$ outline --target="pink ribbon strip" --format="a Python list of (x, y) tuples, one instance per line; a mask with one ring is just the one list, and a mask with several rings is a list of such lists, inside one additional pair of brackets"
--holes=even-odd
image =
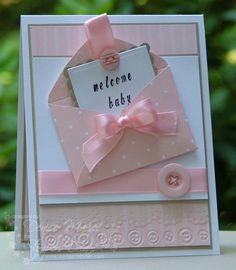
[(94, 117), (96, 132), (93, 136), (83, 143), (82, 157), (90, 173), (91, 173), (98, 163), (105, 157), (118, 145), (124, 134), (126, 128), (130, 128), (140, 132), (146, 133), (155, 136), (165, 136), (176, 135), (177, 125), (177, 119), (176, 112), (174, 111), (158, 113), (152, 103), (150, 98), (148, 98), (140, 101), (135, 104), (128, 107), (126, 113), (119, 118), (109, 114), (99, 114)]
[(107, 49), (111, 49), (116, 50), (117, 46), (114, 39), (110, 23), (107, 15), (105, 14), (101, 14), (103, 15), (96, 16), (89, 20), (84, 23), (84, 27), (85, 31), (93, 56), (94, 59), (98, 59), (101, 55), (103, 51)]
[(113, 36), (112, 29), (109, 20), (108, 16), (105, 14), (92, 18), (84, 23), (84, 27), (87, 38), (91, 51), (93, 59), (100, 59), (100, 62), (104, 69), (109, 70), (113, 70), (117, 68), (119, 64), (119, 55), (117, 45)]
[[(114, 177), (82, 187), (78, 188), (77, 187), (72, 174), (70, 171), (39, 171), (38, 175), (39, 185), (39, 195), (71, 195), (76, 194), (80, 195), (113, 194), (121, 194), (128, 193), (133, 194), (161, 192), (160, 191), (157, 184), (157, 178), (159, 174), (160, 168), (141, 168), (143, 169), (138, 169), (131, 172)], [(191, 180), (191, 186), (189, 192), (207, 192), (208, 190), (206, 168), (187, 168), (190, 174)]]

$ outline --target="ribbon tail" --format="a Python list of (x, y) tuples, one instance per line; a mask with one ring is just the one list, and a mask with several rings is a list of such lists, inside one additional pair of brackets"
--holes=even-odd
[(101, 139), (97, 133), (93, 136), (83, 143), (82, 156), (83, 159), (85, 164), (88, 169), (89, 173), (91, 173), (100, 161), (108, 155), (116, 146), (119, 142), (123, 135), (123, 132), (120, 132), (115, 135), (109, 138), (103, 139)]
[(171, 111), (169, 112), (165, 112), (157, 113), (157, 123), (156, 123), (139, 128), (137, 128), (138, 131), (150, 134), (156, 136), (167, 136), (176, 135), (177, 131), (177, 115), (175, 111)]
[(172, 111), (168, 112), (158, 113), (158, 128), (160, 136), (176, 135), (177, 131), (177, 115), (175, 111)]

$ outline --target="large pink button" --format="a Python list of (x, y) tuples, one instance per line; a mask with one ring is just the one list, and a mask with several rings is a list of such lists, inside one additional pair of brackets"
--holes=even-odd
[(179, 164), (172, 163), (174, 164), (169, 164), (163, 167), (160, 171), (158, 177), (158, 184), (160, 192), (169, 197), (173, 198), (177, 198), (182, 196), (186, 194), (189, 190), (191, 186), (191, 178), (188, 169), (185, 168)]

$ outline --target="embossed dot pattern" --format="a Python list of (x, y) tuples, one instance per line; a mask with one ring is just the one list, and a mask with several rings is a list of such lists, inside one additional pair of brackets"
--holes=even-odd
[(46, 240), (45, 238), (47, 245), (51, 248), (56, 247), (57, 241), (56, 237), (53, 235), (48, 234), (46, 237)]
[(206, 241), (208, 238), (209, 237), (208, 232), (207, 230), (201, 229), (203, 230), (199, 230), (198, 235), (199, 239), (203, 241)]
[(96, 237), (97, 243), (99, 245), (103, 245), (107, 243), (108, 239), (108, 237), (106, 233), (105, 232), (101, 232), (99, 233), (98, 233)]
[(91, 241), (88, 233), (83, 233), (76, 236), (77, 243), (79, 247), (86, 247), (90, 245)]
[(152, 243), (155, 243), (159, 241), (159, 235), (157, 231), (152, 230), (148, 232), (147, 236), (148, 240)]
[(142, 241), (142, 236), (141, 231), (135, 230), (131, 230), (128, 235), (129, 242), (133, 245), (135, 246), (140, 244)]
[(191, 242), (192, 238), (192, 234), (191, 229), (187, 228), (182, 228), (184, 229), (181, 229), (179, 233), (179, 238), (180, 236), (181, 241), (187, 244), (187, 243)]
[(111, 237), (111, 238), (114, 243), (119, 245), (120, 244), (123, 242), (123, 235), (120, 233), (116, 232), (112, 234)]
[(163, 236), (167, 243), (168, 242), (172, 242), (174, 239), (174, 233), (171, 231), (165, 231), (163, 235)]
[(85, 206), (63, 206), (57, 207), (57, 212), (53, 206), (40, 206), (41, 218), (42, 251), (73, 249), (71, 250), (87, 249), (120, 248), (160, 247), (203, 246), (209, 246), (211, 242), (210, 234), (208, 208), (206, 202), (200, 202), (188, 201), (188, 203), (170, 201), (163, 204), (157, 203), (147, 203), (144, 205), (140, 203), (131, 203), (127, 205), (120, 204), (115, 206), (107, 204), (106, 207), (100, 205), (95, 207)]

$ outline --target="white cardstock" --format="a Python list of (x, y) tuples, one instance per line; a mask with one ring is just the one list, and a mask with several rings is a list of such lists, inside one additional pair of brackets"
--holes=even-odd
[(148, 51), (145, 45), (131, 50), (120, 53), (120, 60), (119, 67), (112, 71), (108, 71), (102, 68), (99, 60), (97, 60), (68, 69), (68, 73), (70, 78), (75, 96), (80, 107), (86, 109), (104, 113), (110, 113), (119, 115), (123, 109), (129, 105), (133, 97), (137, 95), (155, 76), (154, 70), (151, 61)]
[[(146, 42), (150, 44), (151, 52), (159, 56), (166, 61), (170, 68), (178, 90), (179, 97), (184, 108), (193, 136), (197, 149), (193, 152), (164, 161), (154, 165), (162, 167), (169, 163), (178, 163), (189, 168), (206, 168), (207, 176), (208, 192), (204, 194), (194, 194), (185, 198), (184, 203), (193, 202), (198, 206), (198, 202), (204, 203), (209, 211), (208, 219), (211, 237), (209, 246), (197, 246), (185, 245), (189, 241), (194, 240), (187, 225), (192, 222), (202, 224), (201, 214), (196, 220), (183, 211), (183, 215), (187, 222), (180, 232), (177, 228), (179, 220), (174, 232), (178, 238), (183, 235), (184, 245), (178, 247), (167, 245), (163, 248), (128, 248), (89, 250), (85, 251), (68, 249), (45, 251), (41, 248), (43, 231), (41, 226), (49, 222), (43, 214), (45, 209), (50, 207), (54, 210), (55, 217), (61, 218), (59, 211), (68, 218), (68, 209), (72, 204), (77, 206), (75, 214), (81, 217), (81, 210), (84, 205), (89, 206), (96, 213), (97, 206), (112, 205), (112, 219), (117, 216), (120, 222), (116, 206), (132, 202), (132, 210), (127, 217), (127, 223), (136, 222), (135, 210), (140, 211), (138, 203), (149, 210), (147, 202), (154, 202), (165, 205), (172, 199), (164, 197), (160, 199), (155, 193), (147, 194), (136, 194), (140, 197), (133, 197), (129, 194), (120, 194), (104, 196), (73, 196), (56, 197), (58, 204), (53, 204), (51, 200), (43, 201), (43, 197), (39, 194), (38, 171), (68, 171), (69, 167), (62, 148), (62, 140), (58, 137), (48, 103), (48, 97), (58, 78), (71, 58), (86, 41), (82, 24), (93, 16), (23, 16), (21, 22), (21, 35), (19, 101), (16, 205), (16, 217), (26, 215), (30, 218), (24, 234), (25, 219), (16, 218), (16, 248), (23, 248), (23, 244), (28, 241), (30, 246), (31, 259), (35, 261), (48, 260), (115, 258), (134, 258), (164, 256), (179, 256), (219, 254), (218, 226), (211, 124), (205, 40), (203, 17), (201, 15), (155, 16), (109, 16), (115, 38), (131, 43), (137, 46)], [(149, 53), (146, 46), (142, 46), (120, 53), (120, 67), (114, 71), (106, 71), (101, 67), (99, 59), (85, 64), (68, 68), (68, 74), (78, 105), (82, 108), (103, 113), (109, 113), (120, 115), (123, 109), (127, 107), (132, 100), (155, 76)], [(168, 226), (172, 227), (174, 219), (167, 220), (163, 231), (158, 231), (158, 241), (166, 236), (170, 240), (171, 232)], [(139, 234), (136, 227), (134, 231), (127, 231), (126, 240), (135, 240)], [(149, 232), (141, 228), (141, 240), (153, 234), (153, 229), (150, 225)], [(61, 231), (60, 240), (68, 239), (68, 235)], [(49, 233), (49, 243), (53, 243), (54, 235)], [(28, 202), (29, 216), (25, 211)], [(78, 235), (79, 239), (87, 239), (82, 235)], [(154, 218), (159, 218), (159, 214), (155, 212)], [(174, 198), (173, 203), (179, 204)], [(128, 238), (132, 234), (135, 238)], [(97, 239), (94, 235), (93, 242)]]

